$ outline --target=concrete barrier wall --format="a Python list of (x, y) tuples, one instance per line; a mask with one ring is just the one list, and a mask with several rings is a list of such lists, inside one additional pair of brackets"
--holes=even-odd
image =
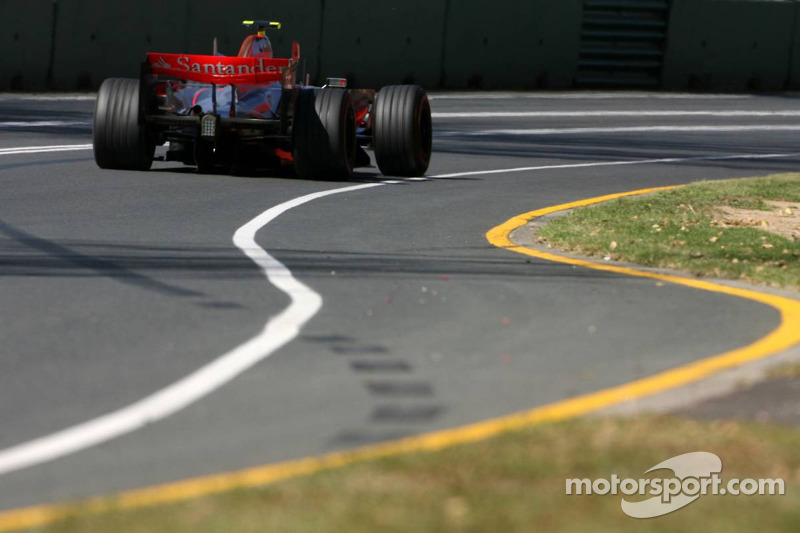
[(663, 88), (679, 90), (775, 90), (787, 88), (790, 70), (790, 59), (793, 43), (794, 19), (797, 2), (787, 0), (673, 0), (663, 79)]
[(135, 2), (99, 2), (95, 0), (59, 0), (55, 39), (56, 46), (55, 55), (54, 82), (56, 89), (83, 90), (95, 88), (107, 77), (138, 77), (139, 66), (145, 53), (156, 48), (179, 51), (185, 47), (188, 7), (190, 2), (186, 0), (139, 0)]
[(800, 1), (796, 1), (793, 22), (792, 45), (790, 52), (790, 57), (788, 79), (789, 77), (787, 89), (800, 89)]
[[(219, 51), (233, 56), (247, 31), (239, 25), (240, 18), (268, 18), (281, 21), (285, 28), (270, 33), (277, 56), (288, 56), (292, 39), (300, 41), (304, 60), (300, 68), (319, 84), (326, 76), (347, 76), (359, 87), (411, 82), (428, 87), (496, 89), (503, 88), (567, 88), (573, 86), (579, 52), (583, 0), (495, 0), (489, 5), (483, 0), (298, 0), (265, 4), (262, 0), (242, 0), (235, 2), (235, 13), (218, 0), (143, 0), (125, 3), (90, 0), (0, 0), (0, 90), (39, 90), (49, 87), (64, 90), (95, 89), (104, 78), (114, 76), (137, 77), (139, 62), (147, 51), (210, 53), (214, 36), (219, 38)], [(673, 0), (663, 79), (664, 88), (678, 90), (763, 90), (800, 88), (800, 0)]]
[(23, 3), (18, 0), (1, 0), (0, 5), (0, 45), (2, 49), (0, 56), (0, 90), (28, 88), (40, 90), (46, 87), (52, 47), (53, 0), (27, 0)]
[[(148, 0), (126, 3), (101, 2), (97, 0), (58, 0), (52, 87), (68, 90), (96, 88), (105, 77), (138, 75), (138, 65), (146, 51), (210, 53), (213, 36), (218, 37), (220, 53), (234, 55), (247, 31), (238, 24), (240, 18), (268, 18), (281, 21), (284, 29), (270, 33), (277, 56), (287, 56), (293, 38), (300, 42), (304, 60), (301, 70), (310, 74), (317, 84), (329, 76), (350, 78), (357, 86), (378, 86), (397, 83), (418, 83), (428, 87), (567, 87), (572, 83), (577, 57), (582, 0), (539, 0), (528, 2), (497, 0), (490, 9), (477, 0), (384, 0), (366, 3), (361, 0), (303, 0), (265, 5), (261, 0), (236, 1), (236, 14), (220, 7), (219, 0)], [(1, 25), (7, 44), (12, 35), (20, 35), (13, 58), (0, 59), (5, 78), (0, 80), (0, 89), (16, 88), (41, 89), (46, 85), (49, 59), (50, 30), (45, 15), (51, 17), (52, 1), (36, 0), (22, 4), (14, 0), (0, 0)]]
[(451, 0), (444, 57), (444, 86), (456, 88), (555, 88), (571, 86), (577, 69), (583, 0), (541, 0), (522, 2), (515, 0), (495, 0), (484, 2)]
[[(218, 37), (220, 52), (235, 56), (243, 38), (252, 31), (240, 26), (240, 19), (260, 14), (265, 10), (263, 1), (239, 1), (236, 5), (242, 16), (220, 16), (220, 1), (202, 0), (141, 0), (129, 3), (101, 2), (94, 0), (58, 0), (57, 22), (52, 33), (53, 0), (33, 0), (22, 3), (18, 0), (5, 0), (0, 5), (0, 24), (5, 50), (11, 51), (0, 58), (0, 70), (4, 75), (0, 82), (0, 89), (42, 89), (46, 87), (53, 32), (55, 37), (51, 86), (64, 90), (83, 90), (95, 88), (107, 77), (137, 77), (140, 61), (148, 51), (211, 53), (213, 37)], [(289, 55), (292, 37), (301, 40), (306, 57), (317, 57), (321, 27), (321, 0), (296, 0), (290, 4), (286, 3), (270, 7), (272, 18), (284, 22), (286, 30), (274, 32), (272, 36), (277, 54)], [(312, 72), (317, 68), (312, 59), (306, 66)]]
[(357, 85), (365, 87), (404, 83), (416, 83), (429, 87), (436, 87), (440, 79), (446, 0), (401, 0), (365, 2), (361, 0), (329, 0), (325, 1), (320, 76), (347, 77)]
[[(289, 2), (266, 2), (262, 0), (237, 0), (230, 9), (218, 0), (193, 0), (187, 18), (187, 33), (185, 45), (181, 51), (193, 53), (208, 54), (212, 53), (212, 43), (214, 36), (218, 38), (219, 52), (228, 55), (236, 55), (244, 38), (255, 31), (241, 26), (241, 21), (245, 19), (264, 19), (281, 22), (283, 26), (281, 30), (270, 30), (269, 34), (276, 57), (288, 57), (291, 52), (291, 41), (296, 40), (300, 43), (303, 60), (299, 70), (309, 72), (313, 75), (316, 70), (322, 24), (322, 10), (325, 0), (293, 0)], [(159, 51), (169, 52), (168, 48), (158, 43)]]

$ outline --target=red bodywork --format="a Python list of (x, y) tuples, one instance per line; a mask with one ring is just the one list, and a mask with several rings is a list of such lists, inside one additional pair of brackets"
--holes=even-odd
[(229, 57), (201, 55), (149, 53), (146, 58), (152, 73), (195, 82), (223, 85), (265, 85), (283, 81), (285, 69), (290, 69), (292, 60), (286, 59), (278, 59)]
[[(142, 93), (155, 95), (155, 102), (148, 105), (145, 119), (153, 130), (159, 132), (159, 142), (176, 141), (176, 146), (197, 141), (201, 115), (214, 114), (219, 117), (219, 131), (213, 139), (214, 153), (221, 153), (226, 145), (262, 145), (284, 164), (292, 163), (292, 123), (294, 116), (294, 105), (298, 92), (317, 88), (296, 84), (296, 74), (300, 56), (300, 46), (293, 41), (291, 58), (285, 59), (269, 57), (265, 55), (253, 56), (242, 52), (236, 57), (209, 55), (162, 53), (147, 53), (144, 63), (141, 80), (143, 88)], [(375, 91), (350, 89), (358, 138), (361, 144), (366, 144), (371, 134), (371, 107), (374, 100)], [(174, 157), (189, 161), (195, 158), (193, 145), (189, 143), (188, 156), (180, 154)], [(240, 48), (246, 52), (248, 41), (257, 38), (250, 35)]]

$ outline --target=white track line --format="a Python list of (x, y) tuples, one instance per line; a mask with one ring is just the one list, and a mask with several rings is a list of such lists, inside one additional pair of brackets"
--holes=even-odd
[(88, 150), (93, 148), (93, 144), (80, 144), (78, 145), (65, 145), (43, 146), (19, 147), (6, 148), (0, 149), (0, 155), (30, 154), (35, 153), (42, 153), (68, 151)]
[[(377, 182), (346, 187), (309, 194), (280, 204), (267, 210), (237, 230), (233, 237), (234, 244), (261, 268), (270, 283), (289, 296), (291, 304), (278, 315), (269, 320), (261, 333), (179, 381), (131, 405), (106, 415), (37, 439), (0, 451), (0, 476), (77, 452), (132, 432), (174, 414), (223, 386), (297, 337), (301, 329), (322, 307), (322, 297), (294, 277), (290, 270), (257, 244), (255, 237), (258, 231), (284, 213), (296, 207), (327, 196), (382, 186), (390, 182)], [(753, 159), (800, 156), (796, 154), (771, 154), (741, 155), (693, 158), (675, 158), (526, 167), (445, 174), (428, 177), (442, 179), (467, 176), (539, 170), (658, 163), (671, 163), (700, 160)]]
[(94, 93), (87, 94), (83, 93), (73, 93), (51, 94), (41, 93), (37, 94), (25, 93), (0, 93), (0, 101), (14, 100), (25, 101), (92, 101), (96, 100), (96, 94)]
[(588, 117), (796, 117), (800, 116), (800, 110), (755, 111), (745, 110), (679, 110), (647, 111), (623, 110), (613, 111), (601, 110), (599, 111), (522, 111), (516, 112), (512, 111), (506, 112), (499, 111), (479, 112), (438, 112), (432, 113), (432, 118), (565, 118)]
[(428, 95), (431, 100), (519, 100), (523, 99), (544, 100), (596, 100), (617, 99), (621, 100), (638, 99), (677, 100), (733, 100), (752, 99), (754, 95), (710, 94), (670, 93), (614, 92), (607, 93), (601, 92), (581, 92), (559, 93), (538, 92), (534, 93), (502, 92), (476, 93), (472, 91), (462, 93), (433, 93)]
[(92, 124), (91, 121), (54, 121), (0, 121), (0, 129), (12, 129), (38, 127), (57, 127), (80, 126), (88, 126)]
[(612, 166), (621, 166), (651, 164), (663, 164), (699, 161), (713, 161), (780, 158), (785, 157), (800, 157), (800, 152), (796, 153), (731, 155), (727, 156), (708, 156), (684, 158), (666, 158), (639, 160), (617, 161), (583, 163), (539, 166), (519, 167), (500, 170), (476, 171), (463, 172), (430, 176), (433, 179), (442, 179), (483, 175), (524, 172), (531, 171)]
[(635, 127), (553, 128), (527, 129), (503, 129), (468, 131), (444, 131), (436, 133), (434, 137), (469, 137), (492, 136), (529, 136), (595, 134), (642, 133), (673, 133), (677, 132), (688, 133), (714, 132), (721, 133), (792, 131), (800, 131), (800, 125), (731, 125), (729, 126), (657, 126)]
[(237, 230), (233, 237), (234, 244), (261, 268), (270, 283), (288, 295), (291, 301), (288, 307), (267, 322), (261, 333), (179, 381), (125, 408), (47, 436), (0, 451), (0, 475), (53, 460), (119, 437), (174, 414), (219, 388), (272, 354), (295, 338), (304, 324), (314, 316), (322, 306), (322, 297), (304, 284), (295, 279), (289, 270), (257, 244), (255, 237), (257, 232), (276, 218), (292, 208), (323, 197), (379, 186), (382, 183), (370, 183), (324, 191), (306, 195), (272, 207)]

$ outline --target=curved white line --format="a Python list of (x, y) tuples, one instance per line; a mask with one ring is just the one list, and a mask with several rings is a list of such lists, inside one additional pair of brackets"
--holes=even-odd
[(255, 237), (257, 232), (276, 218), (292, 208), (323, 197), (382, 185), (382, 183), (370, 183), (313, 193), (283, 203), (269, 209), (237, 230), (233, 237), (234, 244), (259, 266), (272, 284), (288, 295), (291, 301), (288, 307), (267, 322), (261, 333), (177, 382), (125, 408), (49, 435), (0, 451), (0, 475), (53, 460), (88, 448), (132, 432), (146, 425), (168, 417), (211, 393), (272, 354), (295, 338), (303, 327), (322, 307), (322, 296), (294, 278), (291, 271), (257, 244)]

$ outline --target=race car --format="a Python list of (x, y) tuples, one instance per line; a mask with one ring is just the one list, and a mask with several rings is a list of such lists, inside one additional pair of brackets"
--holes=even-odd
[(347, 179), (355, 168), (372, 164), (366, 148), (373, 148), (378, 169), (386, 176), (423, 176), (429, 165), (432, 147), (432, 121), (428, 98), (422, 87), (411, 85), (386, 86), (379, 91), (347, 88), (347, 79), (330, 77), (322, 88), (296, 82), (301, 47), (293, 41), (290, 59), (274, 58), (266, 28), (280, 29), (280, 22), (249, 20), (242, 23), (258, 32), (245, 38), (236, 58), (215, 53), (211, 55), (148, 53), (141, 67), (140, 79), (111, 78), (104, 81), (99, 90), (94, 111), (93, 142), (95, 161), (103, 169), (146, 170), (152, 166), (156, 146), (169, 144), (165, 155), (157, 158), (197, 166), (199, 172), (224, 172), (255, 168), (290, 168), (300, 178)]

